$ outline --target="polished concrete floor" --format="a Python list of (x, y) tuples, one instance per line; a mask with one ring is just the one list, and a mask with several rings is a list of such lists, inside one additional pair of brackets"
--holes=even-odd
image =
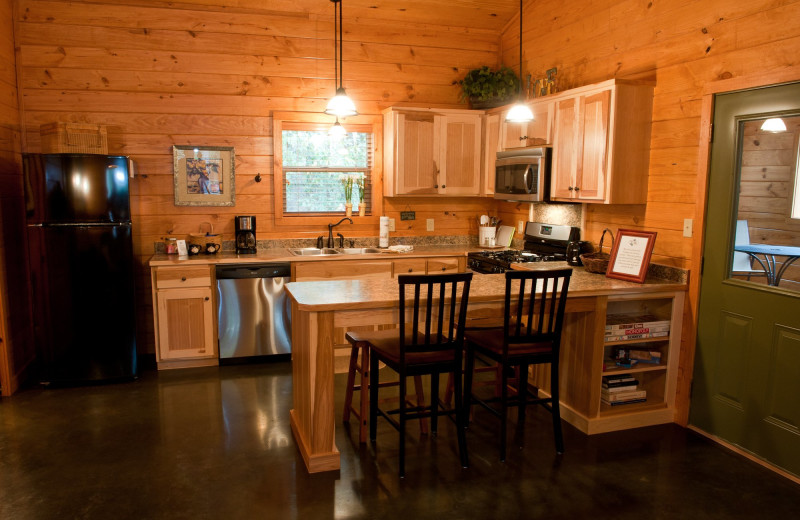
[[(550, 417), (541, 409), (528, 414), (522, 450), (512, 449), (507, 463), (498, 462), (495, 423), (485, 412), (478, 412), (468, 434), (471, 468), (463, 469), (459, 466), (453, 424), (443, 419), (438, 437), (421, 437), (415, 424), (410, 426), (406, 479), (397, 478), (397, 433), (382, 422), (376, 446), (358, 446), (356, 429), (338, 428), (336, 440), (341, 452), (341, 471), (307, 475), (292, 436), (287, 416), (291, 403), (291, 370), (288, 362), (144, 373), (137, 382), (110, 385), (55, 389), (30, 388), (0, 402), (0, 520), (74, 518), (109, 519), (310, 519), (343, 518), (385, 519), (611, 518), (616, 519), (797, 518), (800, 510), (800, 487), (685, 429), (670, 425), (588, 437), (565, 424), (566, 453), (559, 457), (554, 454)], [(337, 376), (339, 415), (344, 376)]]

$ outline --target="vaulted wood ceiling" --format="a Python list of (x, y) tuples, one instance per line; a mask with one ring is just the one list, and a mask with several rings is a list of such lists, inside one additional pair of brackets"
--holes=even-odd
[[(515, 17), (519, 9), (519, 0), (343, 0), (343, 14), (346, 24), (357, 22), (359, 18), (368, 18), (404, 22), (427, 23), (441, 25), (501, 31), (511, 19)], [(194, 9), (205, 7), (210, 10), (223, 9), (230, 12), (274, 12), (283, 14), (294, 13), (300, 16), (333, 16), (333, 6), (330, 0), (186, 0), (182, 2), (176, 2), (165, 0), (96, 0), (102, 4), (116, 3), (123, 5), (158, 6), (179, 9), (183, 7)]]

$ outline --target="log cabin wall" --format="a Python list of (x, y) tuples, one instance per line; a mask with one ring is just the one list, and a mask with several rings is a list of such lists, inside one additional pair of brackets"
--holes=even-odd
[[(153, 352), (150, 280), (146, 265), (154, 244), (166, 236), (182, 236), (207, 229), (205, 223), (232, 240), (234, 214), (256, 215), (258, 239), (317, 237), (323, 230), (316, 226), (277, 227), (273, 220), (272, 143), (272, 113), (276, 111), (322, 112), (334, 90), (333, 4), (326, 1), (321, 13), (280, 12), (254, 8), (265, 3), (200, 0), (177, 4), (146, 0), (94, 0), (66, 2), (35, 0), (16, 0), (15, 25), (27, 152), (40, 152), (39, 124), (57, 121), (95, 123), (109, 126), (109, 152), (134, 157), (140, 173), (132, 182), (131, 196), (137, 269), (139, 352)], [(369, 9), (344, 10), (344, 85), (360, 113), (377, 116), (386, 106), (405, 105), (467, 108), (458, 102), (459, 88), (454, 83), (475, 67), (498, 64), (500, 29), (450, 26), (447, 13), (430, 13), (436, 24), (402, 20), (402, 11), (393, 22), (369, 17)], [(176, 207), (173, 202), (172, 145), (234, 146), (236, 155), (236, 207)], [(408, 198), (386, 201), (385, 213), (398, 221), (397, 235), (460, 235), (476, 232), (474, 218), (460, 218), (466, 210), (473, 217), (492, 208), (492, 199), (437, 200)], [(378, 236), (377, 223), (361, 225), (344, 230), (348, 236)], [(410, 207), (417, 211), (416, 220), (400, 223), (399, 212)], [(435, 232), (425, 232), (426, 218), (436, 218)], [(253, 181), (258, 172), (265, 181)]]
[[(6, 396), (15, 392), (21, 382), (21, 375), (34, 357), (30, 331), (31, 325), (28, 292), (28, 271), (25, 250), (23, 186), (21, 168), (20, 121), (14, 51), (14, 33), (10, 30), (0, 31), (0, 395)], [(12, 0), (0, 0), (0, 20), (11, 20), (13, 7)]]
[[(800, 50), (800, 2), (764, 0), (679, 0), (664, 2), (632, 0), (562, 1), (530, 0), (524, 6), (523, 49), (523, 69), (535, 78), (542, 78), (547, 69), (557, 67), (557, 88), (561, 91), (617, 77), (653, 80), (655, 85), (649, 173), (647, 205), (584, 205), (585, 237), (597, 243), (604, 227), (654, 230), (658, 232), (653, 261), (688, 268), (692, 260), (692, 239), (682, 237), (683, 219), (702, 217), (702, 208), (696, 208), (698, 159), (703, 88), (707, 83), (739, 76), (766, 75), (792, 67)], [(506, 26), (501, 42), (502, 62), (517, 70), (518, 66), (519, 25), (517, 17)]]
[[(781, 245), (800, 247), (800, 221), (790, 218), (798, 157), (798, 142), (800, 138), (800, 117), (784, 118), (787, 128), (787, 132), (773, 133), (760, 130), (762, 121), (745, 122), (742, 150), (742, 162), (738, 211), (738, 219), (747, 221), (750, 243)], [(781, 279), (780, 287), (800, 292), (800, 266), (792, 264), (786, 270)], [(765, 276), (754, 276), (750, 281), (766, 283)], [(760, 269), (756, 262), (753, 268)], [(781, 257), (777, 257), (780, 267)]]

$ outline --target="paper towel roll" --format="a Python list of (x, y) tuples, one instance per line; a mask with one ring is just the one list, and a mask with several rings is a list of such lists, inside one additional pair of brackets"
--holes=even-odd
[(379, 247), (383, 248), (387, 248), (389, 245), (389, 218), (385, 216), (380, 216), (379, 239)]

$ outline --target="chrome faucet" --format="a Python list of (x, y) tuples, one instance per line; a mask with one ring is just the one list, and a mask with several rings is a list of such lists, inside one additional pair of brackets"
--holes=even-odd
[(327, 248), (335, 248), (335, 243), (333, 235), (333, 228), (339, 225), (345, 221), (349, 221), (352, 225), (353, 223), (352, 219), (348, 217), (345, 217), (335, 224), (328, 223), (328, 229)]

